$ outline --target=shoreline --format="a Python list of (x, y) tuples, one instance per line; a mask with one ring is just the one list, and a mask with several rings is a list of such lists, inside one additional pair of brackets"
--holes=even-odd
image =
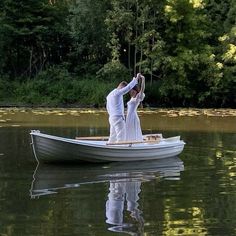
[[(75, 108), (76, 109), (105, 109), (106, 106), (99, 106), (96, 104), (91, 105), (74, 104), (70, 104), (50, 105), (36, 104), (38, 105), (32, 104), (23, 104), (25, 103), (19, 104), (1, 104), (0, 102), (0, 109), (9, 108), (30, 108), (34, 109), (38, 108), (53, 109), (67, 109), (65, 108), (71, 109)], [(167, 109), (172, 110), (170, 109), (177, 110), (182, 109), (205, 110), (215, 110), (236, 110), (236, 107), (191, 107), (170, 107), (158, 106), (152, 105), (152, 106), (145, 104), (144, 103), (143, 107), (138, 108), (141, 110), (144, 109), (151, 109), (149, 110), (156, 109)]]
[[(164, 107), (145, 107), (137, 109), (139, 114), (151, 114), (155, 113), (160, 115), (174, 118), (175, 117), (182, 117), (186, 116), (188, 117), (199, 116), (203, 115), (209, 117), (236, 117), (236, 109), (232, 108), (206, 108), (176, 107), (172, 108)], [(64, 114), (73, 112), (74, 113), (81, 113), (79, 112), (88, 113), (94, 113), (99, 112), (105, 113), (107, 112), (105, 107), (81, 106), (62, 106), (58, 107), (48, 106), (32, 106), (28, 105), (24, 106), (15, 106), (0, 106), (0, 112), (9, 111), (15, 111), (13, 112), (22, 111), (26, 111), (39, 112), (43, 114), (44, 112), (48, 113), (52, 113), (59, 112)]]

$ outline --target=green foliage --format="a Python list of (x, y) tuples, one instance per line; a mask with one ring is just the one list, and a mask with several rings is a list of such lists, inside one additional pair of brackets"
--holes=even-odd
[(8, 98), (11, 97), (13, 92), (12, 87), (12, 83), (10, 83), (9, 78), (6, 76), (1, 76), (0, 79), (0, 101), (7, 101)]
[(45, 79), (56, 82), (57, 81), (64, 80), (68, 80), (72, 77), (71, 76), (67, 70), (62, 66), (56, 66), (54, 65), (39, 73), (34, 79), (36, 80)]
[[(236, 3), (232, 0), (219, 1), (215, 0), (159, 0), (102, 0), (94, 1), (90, 0), (70, 1), (60, 0), (56, 1), (40, 0), (36, 1), (30, 0), (21, 1), (1, 0), (0, 8), (0, 101), (19, 101), (23, 103), (60, 105), (58, 104), (104, 105), (105, 95), (122, 80), (130, 80), (132, 76), (140, 72), (145, 74), (147, 85), (145, 102), (150, 105), (167, 106), (188, 106), (211, 107), (235, 106), (236, 78)], [(11, 91), (8, 97), (7, 92)]]
[[(39, 75), (33, 79), (35, 80), (26, 80), (22, 82), (18, 80), (13, 82), (6, 78), (1, 78), (0, 81), (0, 102), (5, 101), (8, 97), (8, 101), (14, 104), (27, 104), (45, 106), (57, 106), (69, 104), (74, 104), (80, 106), (90, 105), (97, 106), (105, 106), (105, 98), (109, 91), (117, 85), (113, 82), (106, 82), (99, 80), (95, 78), (84, 78), (72, 77), (66, 70), (59, 67), (52, 67), (38, 74)], [(9, 91), (13, 91), (10, 94)]]
[(66, 31), (64, 17), (67, 11), (67, 6), (64, 1), (57, 1), (53, 4), (46, 0), (40, 0), (36, 1), (30, 0), (19, 1), (7, 0), (3, 0), (2, 12), (0, 16), (0, 30), (1, 34), (0, 41), (0, 53), (4, 56), (2, 70), (3, 72), (16, 77), (20, 76), (27, 77), (35, 76), (39, 72), (48, 64), (55, 64), (62, 61), (65, 57), (69, 44), (68, 32)]
[(224, 23), (224, 33), (218, 38), (220, 45), (219, 47), (220, 51), (220, 62), (219, 64), (222, 69), (222, 78), (217, 89), (215, 97), (215, 101), (223, 106), (230, 106), (234, 107), (236, 102), (236, 95), (235, 97), (236, 91), (236, 17), (235, 19), (236, 13), (236, 5), (235, 1), (230, 1), (229, 10), (227, 13)]
[(73, 49), (70, 54), (70, 58), (72, 59), (72, 65), (74, 66), (76, 73), (87, 73), (94, 74), (102, 67), (103, 63), (107, 61), (107, 56), (109, 52), (106, 46), (108, 42), (108, 35), (104, 20), (106, 16), (106, 11), (109, 6), (110, 1), (106, 0), (99, 0), (95, 1), (91, 0), (82, 0), (80, 1), (74, 1), (70, 6), (70, 13), (67, 20), (70, 35), (73, 41)]
[(128, 69), (122, 64), (118, 61), (112, 61), (104, 65), (102, 69), (100, 69), (97, 73), (97, 78), (104, 79), (102, 80), (109, 81), (116, 81), (116, 82), (124, 80), (130, 80), (130, 77)]
[(146, 91), (148, 91), (149, 92), (145, 92), (145, 99), (143, 103), (145, 104), (145, 103), (149, 105), (149, 106), (160, 107), (164, 105), (165, 105), (166, 101), (163, 98), (160, 93), (160, 83), (159, 81), (155, 81), (151, 84), (147, 84), (146, 87)]

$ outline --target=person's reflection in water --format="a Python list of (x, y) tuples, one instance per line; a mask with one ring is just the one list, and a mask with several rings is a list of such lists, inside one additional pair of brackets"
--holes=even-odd
[[(106, 203), (106, 223), (113, 225), (113, 227), (109, 227), (108, 230), (116, 232), (120, 232), (127, 233), (131, 235), (143, 235), (143, 229), (144, 221), (142, 216), (142, 212), (138, 208), (139, 204), (138, 203), (141, 184), (141, 182), (110, 182), (110, 186), (109, 190), (108, 199)], [(124, 223), (124, 211), (125, 205), (128, 212), (131, 217), (135, 223)]]

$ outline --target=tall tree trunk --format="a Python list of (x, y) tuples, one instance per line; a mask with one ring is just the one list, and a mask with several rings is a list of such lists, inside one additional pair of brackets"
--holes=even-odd
[(130, 59), (131, 55), (131, 49), (130, 42), (128, 42), (128, 65), (129, 73), (131, 73), (131, 62), (130, 64), (131, 57)]
[(30, 52), (29, 65), (29, 78), (31, 78), (32, 74), (32, 65), (33, 51), (33, 47), (31, 47)]
[[(137, 22), (138, 16), (138, 1), (136, 1), (136, 14), (135, 29), (135, 40), (137, 39), (138, 33), (138, 20)], [(136, 75), (136, 71), (137, 57), (137, 43), (135, 42), (134, 58), (134, 76)]]
[(18, 68), (20, 67), (19, 64), (19, 55), (20, 51), (18, 43), (17, 45), (16, 58), (16, 66), (15, 73), (15, 77), (19, 76), (19, 75), (21, 72), (22, 71)]
[[(150, 81), (151, 85), (153, 81), (153, 58), (151, 58), (151, 70)], [(153, 49), (155, 42), (154, 36), (153, 35), (152, 40), (151, 50), (153, 50)]]
[(134, 73), (134, 77), (136, 75), (136, 71), (137, 57), (137, 46), (135, 43), (134, 57), (134, 71), (133, 69)]
[[(129, 35), (128, 40), (128, 67), (130, 76), (132, 77), (131, 66), (131, 42), (130, 33), (128, 30)], [(128, 12), (130, 9), (130, 3), (129, 1), (127, 6)]]
[[(143, 58), (143, 47), (141, 43), (141, 47), (140, 51), (141, 49), (140, 54), (140, 59), (139, 63), (140, 61), (139, 68), (139, 73), (143, 72), (142, 71), (142, 65), (141, 65)], [(144, 32), (144, 20), (143, 18), (142, 25), (142, 36)]]
[[(150, 82), (152, 86), (153, 80), (153, 58), (151, 58), (151, 68), (149, 69), (151, 69)], [(155, 22), (156, 19), (155, 12), (154, 10), (153, 17), (153, 21), (154, 19), (153, 24), (153, 28), (154, 30), (156, 25)], [(152, 42), (151, 49), (152, 51), (155, 43), (155, 41), (154, 36), (152, 36)]]
[(151, 86), (152, 85), (153, 79), (153, 72), (152, 74), (153, 66), (153, 60), (151, 60), (151, 66), (150, 64), (151, 68), (150, 81)]

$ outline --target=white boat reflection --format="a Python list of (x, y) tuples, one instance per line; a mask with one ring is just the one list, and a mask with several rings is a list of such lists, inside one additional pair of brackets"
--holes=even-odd
[(180, 179), (180, 172), (184, 170), (183, 162), (177, 157), (168, 158), (152, 161), (143, 161), (128, 163), (117, 162), (105, 164), (97, 164), (71, 165), (54, 165), (38, 164), (34, 172), (30, 193), (32, 198), (56, 193), (61, 189), (70, 188), (76, 188), (83, 184), (87, 184), (112, 181), (119, 182), (131, 182), (138, 181), (142, 182), (158, 178), (175, 179)]
[(180, 172), (184, 170), (183, 162), (177, 157), (168, 158), (152, 161), (144, 161), (128, 163), (117, 162), (104, 165), (99, 164), (73, 165), (44, 165), (38, 164), (34, 172), (32, 184), (30, 192), (32, 198), (39, 197), (46, 195), (57, 193), (60, 189), (71, 188), (76, 188), (84, 184), (88, 184), (105, 182), (109, 182), (109, 191), (105, 205), (107, 227), (109, 231), (127, 234), (135, 236), (144, 235), (144, 219), (142, 211), (139, 208), (139, 201), (141, 190), (141, 186), (143, 182), (157, 179), (180, 180)]

